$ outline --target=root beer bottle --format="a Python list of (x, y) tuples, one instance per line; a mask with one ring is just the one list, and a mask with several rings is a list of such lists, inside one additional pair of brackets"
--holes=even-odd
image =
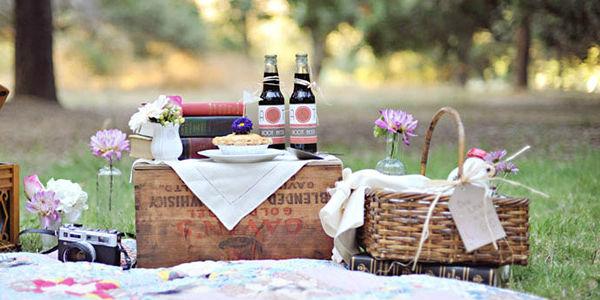
[(263, 81), (263, 89), (260, 98), (263, 99), (259, 101), (259, 131), (261, 136), (271, 138), (274, 143), (268, 147), (285, 150), (285, 99), (280, 90), (276, 55), (265, 55), (265, 65)]
[(317, 113), (315, 97), (310, 86), (310, 79), (308, 63), (308, 59), (306, 54), (296, 54), (296, 72), (294, 76), (294, 89), (289, 102), (290, 126), (290, 147), (315, 153), (317, 150)]

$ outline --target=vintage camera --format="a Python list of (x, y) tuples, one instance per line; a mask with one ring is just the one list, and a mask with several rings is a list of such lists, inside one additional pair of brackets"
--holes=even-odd
[(88, 229), (78, 224), (67, 224), (59, 227), (58, 238), (58, 259), (64, 262), (71, 262), (84, 261), (102, 263), (116, 266), (120, 266), (120, 244), (123, 233), (113, 230)]

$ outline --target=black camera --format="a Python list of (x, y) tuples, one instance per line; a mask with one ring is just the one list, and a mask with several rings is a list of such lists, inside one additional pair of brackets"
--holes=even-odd
[(102, 263), (110, 265), (119, 266), (121, 255), (120, 245), (123, 234), (115, 230), (88, 229), (78, 224), (67, 224), (60, 227), (58, 233), (58, 259), (64, 262), (71, 262), (84, 261)]

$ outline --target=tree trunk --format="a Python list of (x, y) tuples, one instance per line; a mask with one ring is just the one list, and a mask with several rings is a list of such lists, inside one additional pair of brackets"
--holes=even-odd
[(33, 96), (54, 102), (58, 102), (56, 92), (53, 63), (53, 36), (52, 5), (51, 0), (19, 0), (14, 2), (15, 32), (15, 95), (26, 95)]
[(469, 78), (470, 66), (470, 51), (472, 44), (469, 40), (465, 40), (460, 43), (457, 50), (457, 54), (458, 64), (455, 70), (455, 81), (462, 87), (466, 86), (466, 84)]
[(313, 68), (311, 76), (313, 77), (312, 80), (318, 80), (321, 72), (323, 62), (326, 57), (326, 46), (325, 41), (326, 37), (318, 33), (314, 32), (311, 34), (313, 50), (313, 56), (312, 60), (313, 64)]
[(529, 15), (524, 15), (521, 19), (515, 33), (515, 39), (517, 51), (516, 56), (514, 73), (515, 71), (515, 88), (520, 89), (527, 89), (528, 85), (528, 67), (530, 58), (529, 51), (531, 42), (530, 29), (530, 19)]

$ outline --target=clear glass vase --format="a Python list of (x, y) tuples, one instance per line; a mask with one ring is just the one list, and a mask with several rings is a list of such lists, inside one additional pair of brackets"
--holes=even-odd
[(117, 183), (121, 181), (122, 172), (111, 164), (100, 168), (97, 174), (96, 200), (92, 208), (90, 206), (90, 212), (94, 215), (90, 218), (95, 220), (94, 224), (99, 228), (114, 229), (120, 219), (119, 215), (122, 210), (121, 203), (119, 203), (116, 191)]
[[(57, 237), (43, 234), (41, 236), (40, 234), (42, 246), (42, 250), (47, 250), (57, 245), (58, 242)], [(53, 230), (53, 231), (58, 230), (62, 222), (58, 221), (53, 221), (55, 222), (52, 222), (46, 226), (42, 225), (41, 227), (44, 229)], [(40, 217), (40, 224), (44, 224), (43, 220), (42, 222), (42, 217)]]
[(406, 175), (405, 165), (401, 160), (401, 139), (400, 134), (396, 133), (390, 133), (388, 132), (385, 137), (386, 141), (386, 152), (387, 154), (386, 158), (378, 162), (376, 166), (376, 170), (384, 174), (389, 175)]

